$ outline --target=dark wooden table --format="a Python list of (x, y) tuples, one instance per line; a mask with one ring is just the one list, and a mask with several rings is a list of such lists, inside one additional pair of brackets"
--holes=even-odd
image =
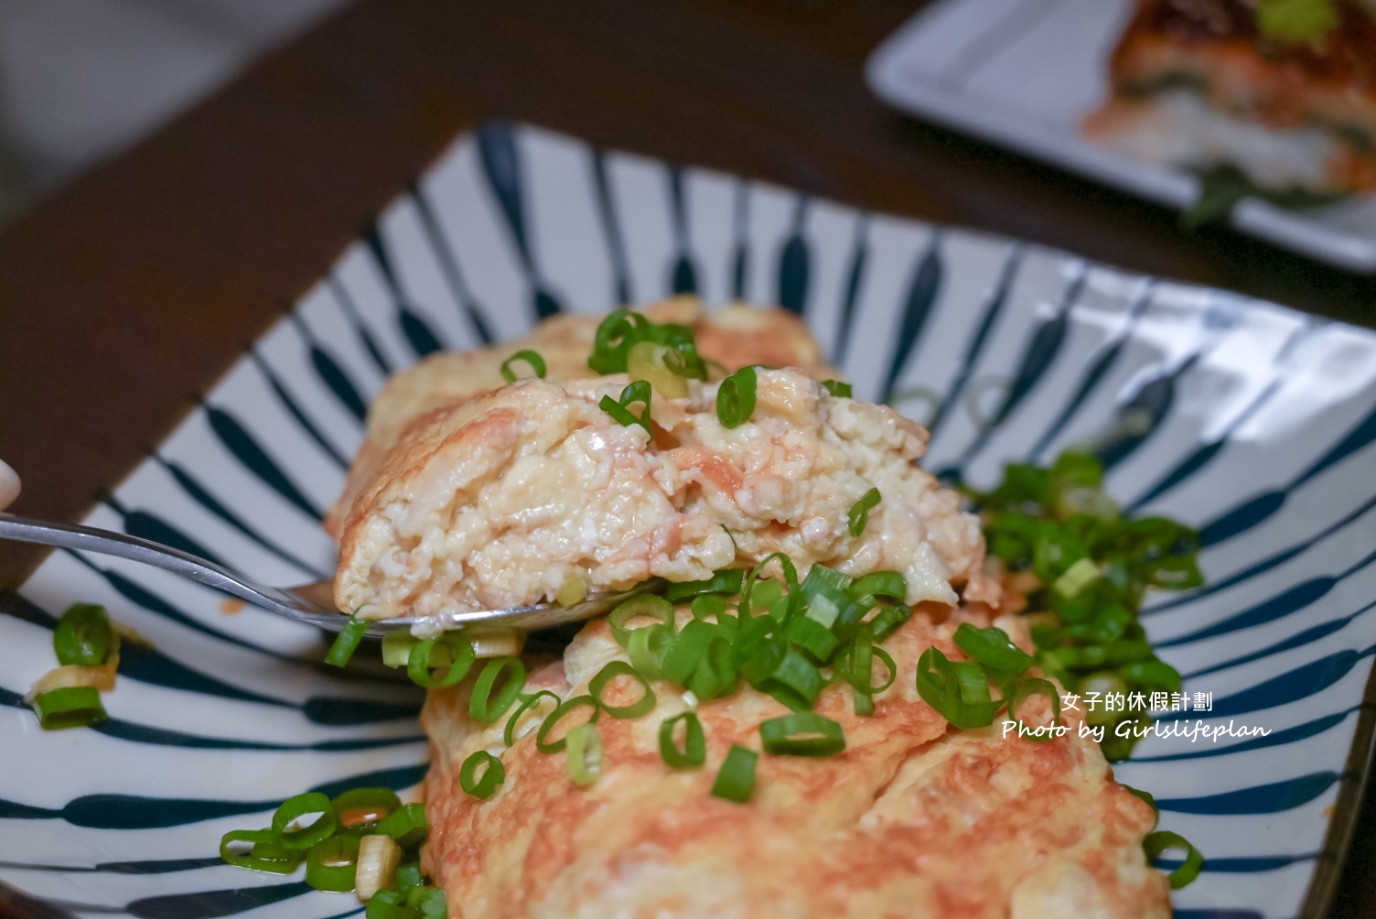
[[(222, 91), (130, 151), (80, 177), (0, 234), (0, 455), (22, 473), (26, 489), (17, 509), (34, 516), (73, 521), (146, 454), (241, 351), (301, 293), (353, 234), (462, 129), (496, 116), (529, 121), (607, 145), (763, 178), (859, 206), (1016, 235), (1151, 274), (1221, 286), (1356, 323), (1376, 325), (1376, 284), (1217, 228), (1182, 236), (1170, 212), (894, 113), (868, 93), (861, 74), (867, 54), (921, 5), (921, 0), (679, 0), (439, 2), (364, 0), (256, 65)], [(1362, 814), (1332, 914), (1359, 915), (1376, 893), (1376, 807)], [(16, 586), (39, 558), (32, 550), (0, 543), (0, 590)]]

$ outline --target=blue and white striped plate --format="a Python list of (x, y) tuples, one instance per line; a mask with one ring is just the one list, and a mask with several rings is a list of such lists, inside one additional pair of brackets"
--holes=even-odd
[[(889, 398), (934, 429), (928, 468), (962, 470), (977, 483), (990, 483), (1007, 460), (1047, 460), (1066, 444), (1095, 442), (1110, 468), (1109, 490), (1134, 510), (1175, 516), (1202, 529), (1208, 587), (1189, 597), (1152, 600), (1145, 623), (1206, 710), (1179, 712), (1165, 723), (1269, 730), (1267, 736), (1149, 737), (1118, 775), (1157, 796), (1164, 826), (1188, 837), (1210, 858), (1198, 882), (1175, 897), (1181, 915), (1293, 916), (1332, 866), (1357, 776), (1347, 770), (1376, 639), (1376, 484), (1376, 335), (1226, 293), (1146, 279), (1036, 246), (874, 214), (732, 177), (605, 151), (538, 130), (496, 125), (460, 140), (348, 249), (284, 319), (260, 338), (184, 422), (89, 518), (89, 523), (157, 538), (285, 585), (316, 579), (330, 568), (332, 547), (318, 523), (362, 437), (364, 406), (388, 374), (436, 348), (463, 348), (516, 335), (550, 311), (597, 311), (695, 289), (713, 304), (739, 297), (799, 311), (866, 398)], [(0, 881), (77, 913), (176, 919), (232, 915), (318, 917), (358, 913), (351, 897), (309, 892), (299, 880), (255, 875), (218, 864), (217, 840), (229, 828), (262, 826), (275, 803), (296, 792), (360, 784), (416, 785), (426, 762), (413, 688), (324, 668), (319, 636), (160, 572), (100, 557), (55, 553), (22, 588), (23, 601), (0, 618)], [(74, 601), (101, 602), (152, 646), (126, 646), (107, 724), (92, 730), (42, 733), (19, 697), (51, 665), (53, 619)]]

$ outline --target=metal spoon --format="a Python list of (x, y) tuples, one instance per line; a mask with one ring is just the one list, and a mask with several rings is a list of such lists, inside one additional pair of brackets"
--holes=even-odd
[[(286, 589), (266, 586), (212, 562), (162, 544), (121, 533), (91, 527), (42, 521), (0, 512), (0, 538), (115, 556), (147, 564), (191, 579), (247, 601), (270, 612), (338, 633), (349, 620), (333, 606), (331, 583), (322, 581)], [(365, 634), (377, 637), (403, 628), (423, 635), (464, 628), (479, 631), (511, 630), (534, 631), (596, 616), (625, 599), (656, 587), (660, 582), (645, 582), (627, 591), (592, 595), (573, 605), (536, 604), (506, 609), (450, 612), (431, 617), (392, 618), (371, 623)], [(19, 479), (9, 466), (0, 461), (0, 510), (19, 494)]]

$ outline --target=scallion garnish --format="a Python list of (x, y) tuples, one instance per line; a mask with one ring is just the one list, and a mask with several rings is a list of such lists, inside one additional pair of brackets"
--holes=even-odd
[(586, 694), (573, 697), (561, 703), (542, 723), (536, 735), (537, 749), (543, 753), (555, 753), (565, 749), (568, 731), (553, 741), (549, 739), (554, 730), (570, 713), (582, 708), (590, 708), (591, 712), (586, 723), (595, 722), (600, 712), (600, 707), (596, 699), (591, 695)]
[(658, 679), (662, 677), (663, 656), (673, 639), (673, 633), (669, 627), (664, 625), (653, 625), (631, 630), (625, 647), (632, 667), (646, 679)]
[[(690, 710), (662, 721), (659, 731), (659, 747), (663, 760), (670, 768), (677, 769), (691, 768), (700, 766), (705, 762), (706, 754), (705, 734), (698, 715)], [(674, 739), (679, 724), (683, 724), (683, 740), (681, 745)]]
[[(470, 717), (481, 723), (494, 723), (514, 704), (526, 681), (526, 666), (517, 655), (488, 660), (476, 680), (470, 698)], [(493, 696), (493, 688), (505, 674), (505, 679), (497, 693)]]
[(355, 615), (350, 617), (338, 633), (329, 650), (325, 659), (325, 663), (338, 667), (344, 667), (347, 663), (361, 642), (368, 627), (369, 623)]
[(336, 835), (328, 837), (311, 846), (306, 856), (306, 883), (315, 890), (342, 892), (354, 890), (360, 841), (357, 837)]
[[(320, 792), (309, 792), (290, 797), (278, 807), (272, 818), (272, 828), (278, 835), (281, 842), (286, 848), (300, 851), (308, 849), (316, 843), (333, 835), (337, 827), (337, 816), (329, 798)], [(304, 826), (294, 826), (303, 818), (313, 814), (319, 815), (315, 820)]]
[(59, 621), (53, 635), (53, 646), (59, 663), (65, 666), (97, 667), (105, 662), (111, 650), (113, 632), (105, 607), (93, 604), (74, 604), (65, 611)]
[(428, 834), (430, 827), (424, 811), (423, 805), (412, 803), (404, 805), (382, 820), (376, 828), (376, 833), (392, 837), (404, 849), (411, 849), (420, 844)]
[(871, 488), (859, 499), (852, 506), (848, 512), (848, 530), (852, 537), (858, 538), (865, 530), (868, 519), (868, 511), (881, 502), (881, 494), (878, 488)]
[(851, 384), (838, 380), (833, 379), (820, 382), (822, 386), (832, 397), (841, 397), (850, 398), (852, 395), (852, 388)]
[(435, 637), (417, 641), (410, 651), (407, 664), (408, 675), (416, 684), (426, 688), (441, 688), (455, 685), (464, 678), (471, 668), (476, 658), (472, 645), (456, 633), (448, 632)]
[[(987, 492), (966, 490), (982, 513), (988, 551), (1010, 572), (1025, 572), (1034, 579), (1030, 590), (1024, 587), (1029, 611), (1051, 613), (1052, 623), (1040, 622), (1031, 628), (1037, 664), (1071, 691), (1082, 695), (1110, 675), (1127, 698), (1153, 690), (1180, 691), (1180, 675), (1156, 656), (1136, 618), (1147, 588), (1188, 589), (1204, 582), (1197, 566), (1198, 535), (1188, 528), (1164, 518), (1125, 519), (1116, 503), (1103, 490), (1104, 468), (1093, 455), (1067, 451), (1047, 469), (1024, 464), (1010, 464), (997, 488)], [(1125, 720), (1149, 723), (1149, 715), (1139, 709), (1109, 712), (1101, 706), (1085, 712), (1090, 721), (1110, 728)], [(1129, 753), (1136, 740), (1107, 731), (1101, 746), (1111, 760)]]
[(672, 604), (677, 604), (689, 599), (703, 595), (716, 594), (734, 595), (740, 592), (745, 574), (743, 569), (724, 569), (715, 572), (711, 578), (703, 580), (672, 583), (665, 590), (664, 599)]
[[(305, 854), (301, 851), (287, 849), (281, 845), (279, 835), (269, 828), (260, 830), (231, 830), (221, 837), (219, 851), (221, 859), (227, 864), (244, 869), (282, 875), (289, 874), (296, 870)], [(238, 847), (246, 844), (252, 847), (248, 852), (241, 851)]]
[(600, 374), (628, 372), (631, 352), (635, 345), (642, 342), (648, 342), (666, 347), (670, 353), (663, 357), (664, 366), (679, 376), (702, 380), (707, 378), (706, 365), (697, 350), (692, 329), (682, 325), (655, 323), (639, 313), (621, 309), (612, 312), (600, 324), (595, 334), (593, 351), (588, 360), (589, 368)]
[[(656, 697), (646, 678), (636, 671), (631, 664), (621, 660), (614, 660), (607, 663), (592, 679), (589, 684), (589, 694), (594, 698), (601, 709), (614, 718), (623, 719), (632, 719), (640, 717), (654, 709)], [(620, 677), (626, 677), (638, 684), (640, 691), (639, 697), (634, 701), (626, 705), (610, 705), (604, 698), (604, 694), (611, 683)]]
[(814, 712), (798, 712), (793, 714), (766, 720), (760, 724), (759, 729), (763, 750), (772, 755), (823, 757), (833, 755), (845, 749), (844, 731), (839, 723)]
[(105, 721), (108, 717), (101, 700), (98, 690), (90, 686), (71, 686), (41, 692), (33, 698), (32, 706), (41, 727), (47, 730), (87, 726)]
[(405, 667), (408, 663), (411, 651), (418, 640), (405, 630), (393, 630), (385, 633), (381, 640), (381, 654), (383, 664), (390, 668), (396, 668)]
[(901, 573), (893, 571), (878, 571), (862, 576), (851, 585), (850, 594), (855, 597), (866, 596), (881, 597), (901, 602), (905, 601), (907, 589), (906, 581)]
[(503, 732), (503, 741), (508, 748), (513, 745), (516, 739), (515, 732), (522, 715), (537, 708), (544, 699), (551, 699), (557, 708), (560, 703), (560, 697), (555, 693), (548, 690), (541, 690), (533, 694), (524, 697), (508, 719)]
[(383, 889), (393, 886), (403, 854), (401, 847), (392, 838), (381, 835), (368, 835), (360, 839), (354, 882), (354, 890), (359, 898), (366, 901)]
[(686, 686), (690, 677), (704, 656), (715, 631), (714, 627), (705, 621), (695, 619), (686, 623), (683, 628), (673, 639), (664, 653), (660, 666), (661, 675), (676, 684)]
[(570, 776), (575, 783), (581, 786), (592, 785), (601, 776), (603, 765), (603, 749), (595, 723), (590, 721), (579, 725), (566, 734), (566, 761)]
[(717, 774), (711, 789), (711, 795), (739, 803), (746, 803), (753, 792), (758, 754), (747, 748), (733, 744)]
[(952, 640), (973, 660), (993, 670), (1020, 675), (1034, 663), (1033, 657), (1014, 644), (1006, 633), (995, 627), (979, 628), (969, 623), (962, 623), (956, 630)]
[(532, 350), (520, 350), (504, 361), (499, 368), (504, 380), (510, 384), (518, 380), (512, 366), (515, 362), (522, 361), (529, 365), (535, 377), (543, 379), (546, 375), (546, 365), (541, 355)]
[(989, 726), (1003, 704), (1002, 700), (992, 700), (988, 688), (987, 677), (981, 666), (974, 662), (951, 662), (939, 648), (930, 647), (919, 657), (916, 679), (917, 690), (922, 698), (953, 725), (959, 728), (975, 728)]
[(337, 833), (348, 835), (364, 835), (375, 831), (376, 824), (402, 806), (400, 800), (393, 790), (383, 787), (361, 787), (346, 790), (333, 798), (331, 804), (338, 821)]
[(1204, 857), (1196, 848), (1179, 834), (1169, 831), (1156, 831), (1149, 834), (1143, 841), (1143, 846), (1149, 861), (1154, 863), (1159, 856), (1168, 850), (1183, 850), (1185, 854), (1182, 864), (1168, 875), (1169, 882), (1171, 889), (1179, 889), (1186, 886), (1197, 878), (1204, 863)]
[(467, 757), (460, 768), (459, 779), (462, 790), (471, 796), (483, 800), (491, 796), (505, 780), (505, 769), (500, 759), (489, 752), (480, 750)]
[(804, 711), (813, 708), (823, 687), (823, 679), (817, 667), (792, 648), (787, 648), (767, 677), (755, 686), (795, 711)]
[(724, 427), (732, 429), (748, 421), (753, 413), (756, 402), (757, 374), (755, 366), (747, 366), (738, 370), (719, 384), (716, 402), (717, 417)]
[[(675, 621), (674, 605), (664, 597), (651, 594), (643, 594), (624, 601), (616, 606), (609, 615), (608, 622), (615, 639), (622, 647), (626, 647), (634, 630), (655, 625), (664, 626), (672, 633)], [(632, 628), (631, 623), (643, 618), (651, 621)]]
[[(599, 403), (600, 408), (623, 426), (639, 425), (648, 433), (653, 434), (650, 424), (651, 412), (651, 387), (648, 382), (642, 380), (631, 383), (624, 387), (618, 400), (614, 400), (609, 396), (603, 396)], [(639, 418), (635, 416), (627, 407), (638, 402), (645, 406)]]
[(628, 352), (626, 371), (631, 380), (643, 380), (649, 383), (655, 391), (665, 397), (674, 398), (685, 397), (688, 393), (688, 385), (685, 377), (676, 370), (676, 353), (669, 346), (647, 341), (638, 341), (632, 345)]

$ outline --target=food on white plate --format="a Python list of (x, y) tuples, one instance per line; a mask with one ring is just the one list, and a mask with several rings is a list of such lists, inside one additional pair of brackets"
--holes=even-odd
[[(982, 542), (977, 519), (960, 509), (960, 497), (913, 464), (925, 447), (925, 431), (890, 408), (834, 395), (800, 370), (748, 370), (753, 411), (734, 425), (718, 415), (722, 383), (687, 380), (683, 396), (650, 395), (648, 407), (633, 405), (632, 415), (648, 414), (648, 424), (628, 424), (600, 406), (633, 384), (625, 373), (561, 384), (530, 378), (426, 414), (402, 432), (345, 518), (336, 588), (337, 605), (366, 619), (509, 607), (554, 600), (570, 581), (588, 593), (624, 590), (653, 576), (681, 582), (709, 577), (717, 569), (750, 565), (783, 551), (801, 568), (823, 561), (851, 574), (897, 569), (907, 580), (909, 601), (956, 601), (954, 583), (985, 597), (990, 589), (980, 573)], [(874, 488), (880, 494), (863, 533), (851, 534), (847, 512)]]
[(1086, 136), (1141, 160), (1206, 171), (1229, 166), (1254, 189), (1302, 204), (1333, 195), (1368, 192), (1376, 183), (1376, 10), (1365, 0), (1137, 0), (1133, 15), (1110, 60), (1111, 96), (1083, 124)]
[[(422, 863), (463, 918), (599, 916), (748, 917), (924, 916), (1169, 917), (1167, 877), (1147, 865), (1141, 842), (1155, 821), (1152, 808), (1116, 783), (1095, 741), (1078, 735), (1078, 716), (1064, 712), (1065, 736), (1040, 742), (1006, 733), (1000, 724), (959, 731), (919, 696), (912, 675), (923, 652), (934, 646), (961, 658), (952, 636), (960, 622), (987, 625), (990, 612), (973, 607), (938, 623), (919, 613), (884, 642), (898, 678), (874, 699), (873, 715), (856, 714), (848, 686), (824, 690), (812, 713), (829, 720), (844, 738), (844, 749), (828, 757), (762, 752), (746, 804), (711, 793), (730, 749), (761, 749), (761, 725), (796, 715), (780, 701), (747, 683), (730, 696), (694, 703), (666, 679), (650, 680), (656, 708), (638, 719), (601, 715), (593, 726), (600, 742), (597, 780), (583, 787), (561, 753), (540, 752), (534, 717), (517, 720), (513, 745), (504, 744), (505, 719), (490, 725), (472, 718), (469, 685), (431, 692), (421, 721), (431, 738), (432, 764), (427, 783), (427, 811), (432, 827)], [(629, 661), (604, 618), (586, 626), (562, 655), (531, 672), (525, 692), (548, 691), (562, 701), (587, 696), (590, 682), (611, 661)], [(659, 737), (663, 725), (688, 713), (696, 717), (705, 738), (705, 766), (671, 769), (662, 758)], [(485, 751), (499, 752), (506, 776), (499, 790), (482, 799), (464, 791), (460, 774), (470, 758)], [(643, 691), (628, 679), (601, 694), (612, 708), (634, 702)], [(1017, 620), (1006, 616), (995, 623), (1020, 636)], [(678, 609), (679, 626), (693, 621), (685, 608)]]
[[(794, 316), (742, 307), (707, 314), (683, 299), (640, 313), (552, 321), (508, 347), (433, 359), (390, 385), (370, 414), (369, 437), (330, 524), (342, 541), (335, 596), (355, 620), (571, 599), (660, 577), (670, 582), (662, 595), (639, 595), (584, 625), (575, 637), (484, 653), (461, 632), (386, 638), (382, 658), (431, 690), (421, 720), (432, 744), (424, 822), (396, 807), (351, 830), (340, 805), (310, 794), (287, 801), (271, 829), (226, 835), (227, 859), (288, 874), (304, 859), (325, 889), (348, 889), (319, 865), (349, 860), (359, 833), (382, 855), (353, 871), (372, 912), (395, 908), (455, 917), (912, 915), (1146, 917), (1169, 915), (1169, 889), (1198, 873), (1202, 857), (1175, 834), (1156, 832), (1150, 798), (1116, 784), (1096, 734), (1054, 680), (1101, 651), (1142, 653), (1121, 622), (1110, 636), (1090, 617), (1073, 637), (1041, 618), (1035, 643), (1015, 606), (1042, 601), (1039, 584), (1091, 604), (1111, 575), (1128, 596), (1152, 581), (1116, 555), (1166, 531), (1119, 527), (1107, 500), (1081, 501), (1099, 485), (1087, 460), (1072, 460), (983, 496), (986, 516), (997, 507), (1002, 555), (987, 563), (979, 518), (961, 509), (960, 495), (917, 467), (927, 433), (889, 408), (853, 399)], [(1020, 573), (1023, 534), (1066, 548), (1061, 527), (1108, 535)], [(1166, 847), (1185, 851), (1185, 864), (1167, 880), (1148, 860)], [(290, 828), (296, 812), (321, 814), (308, 841)], [(340, 639), (330, 657), (342, 664), (356, 642)], [(1018, 524), (1041, 505), (1049, 519)], [(1079, 511), (1103, 513), (1088, 531)], [(417, 864), (413, 846), (429, 830)]]

